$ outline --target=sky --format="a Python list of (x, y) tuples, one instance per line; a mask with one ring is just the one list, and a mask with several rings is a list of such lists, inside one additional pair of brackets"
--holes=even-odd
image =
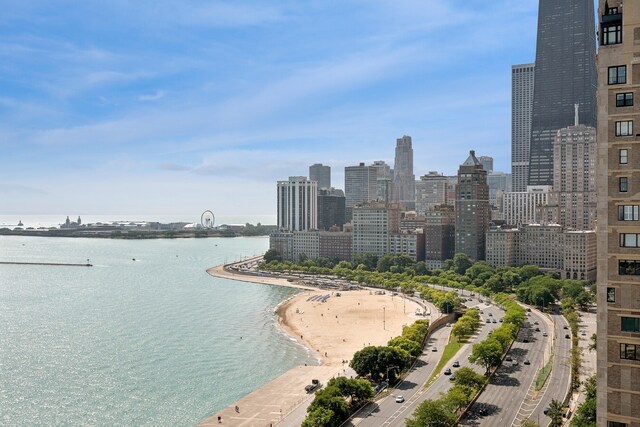
[(331, 165), (333, 187), (344, 188), (344, 167), (381, 159), (393, 166), (396, 138), (412, 135), (416, 178), (432, 170), (454, 175), (470, 151), (494, 157), (496, 170), (510, 172), (511, 95), (511, 65), (535, 61), (536, 0), (316, 0), (244, 1), (146, 0), (72, 1), (0, 0), (0, 214), (185, 214), (211, 209), (217, 215), (271, 215), (276, 213), (276, 181), (307, 174), (311, 163)]

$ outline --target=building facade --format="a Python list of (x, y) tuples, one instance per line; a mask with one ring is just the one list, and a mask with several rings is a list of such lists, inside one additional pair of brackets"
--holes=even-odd
[(460, 167), (458, 171), (458, 181), (456, 189), (455, 221), (455, 249), (457, 253), (464, 253), (474, 261), (485, 260), (485, 240), (488, 227), (490, 214), (489, 201), (489, 192), (487, 182), (487, 174), (472, 149), (468, 158)]
[(494, 171), (494, 161), (493, 157), (487, 156), (479, 156), (478, 159), (482, 165), (484, 169), (488, 174)]
[(327, 188), (331, 188), (331, 170), (330, 166), (326, 166), (321, 164), (314, 164), (309, 167), (309, 180), (317, 182), (318, 189)]
[(356, 205), (353, 210), (352, 229), (353, 242), (352, 243), (352, 251), (353, 255), (370, 254), (380, 256), (390, 253), (390, 235), (400, 233), (400, 208), (396, 206), (389, 206), (388, 204), (380, 202), (370, 202), (368, 203)]
[(373, 166), (365, 166), (365, 163), (361, 163), (357, 166), (349, 166), (345, 167), (345, 209), (346, 221), (350, 221), (352, 216), (353, 207), (359, 203), (365, 203), (377, 199), (377, 195), (378, 189), (377, 185), (378, 171), (379, 167)]
[(305, 176), (291, 176), (288, 181), (277, 181), (277, 214), (278, 216), (277, 225), (280, 230), (297, 231), (309, 230), (317, 228), (317, 182), (308, 180)]
[(580, 117), (579, 122), (592, 127), (596, 127), (596, 82), (595, 53), (596, 45), (593, 0), (539, 0), (539, 6), (531, 131), (528, 185), (553, 185), (553, 152), (552, 145), (558, 130), (574, 123), (574, 104), (580, 104)]
[(446, 204), (447, 198), (447, 194), (448, 178), (434, 171), (430, 171), (429, 173), (420, 177), (420, 180), (416, 181), (415, 186), (416, 199), (415, 204), (415, 209), (417, 213), (422, 214), (431, 208), (439, 205)]
[(554, 157), (554, 196), (558, 211), (558, 222), (565, 227), (576, 230), (595, 230), (596, 204), (595, 164), (596, 156), (596, 128), (578, 124), (578, 114), (576, 110), (576, 124), (559, 130), (556, 136), (553, 147)]
[(397, 255), (403, 254), (409, 256), (414, 261), (424, 261), (425, 241), (425, 237), (423, 233), (413, 231), (415, 232), (403, 232), (390, 235), (389, 253)]
[(531, 129), (535, 68), (535, 64), (521, 64), (512, 66), (512, 99), (511, 122), (511, 161), (512, 191), (517, 192), (525, 192), (528, 182)]
[(394, 173), (393, 177), (394, 185), (394, 196), (393, 200), (402, 204), (406, 209), (411, 210), (415, 209), (415, 176), (413, 172), (413, 156), (412, 141), (411, 137), (406, 135), (401, 138), (398, 138), (395, 153)]
[(332, 227), (336, 226), (342, 228), (346, 219), (345, 215), (346, 203), (344, 193), (342, 190), (330, 188), (323, 188), (318, 190), (317, 203), (317, 228), (320, 230), (328, 230)]
[(454, 258), (455, 252), (455, 214), (453, 205), (440, 205), (432, 208), (425, 213), (425, 262), (428, 269), (441, 268), (445, 260)]
[(491, 206), (497, 206), (497, 200), (499, 192), (512, 192), (512, 179), (511, 175), (501, 172), (488, 172), (487, 181), (489, 188), (489, 201)]
[(552, 189), (552, 186), (528, 186), (525, 192), (506, 192), (501, 195), (501, 203), (499, 203), (502, 209), (502, 218), (507, 225), (518, 226), (534, 223), (545, 223), (540, 216), (539, 208), (546, 205), (549, 201), (549, 195)]
[(640, 330), (637, 326), (640, 321), (640, 250), (638, 246), (640, 231), (640, 153), (638, 132), (632, 128), (640, 123), (640, 111), (638, 104), (640, 77), (640, 3), (636, 0), (599, 0), (600, 42), (597, 65), (598, 69), (597, 189), (597, 249), (598, 253), (597, 328), (597, 372), (598, 380), (597, 403), (597, 425), (612, 427), (640, 427)]

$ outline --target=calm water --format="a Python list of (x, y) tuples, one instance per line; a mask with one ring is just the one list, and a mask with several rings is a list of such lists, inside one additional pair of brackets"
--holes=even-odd
[(268, 238), (191, 239), (133, 241), (24, 237), (0, 237), (0, 261), (86, 262), (89, 257), (94, 268), (0, 265), (0, 424), (9, 426), (32, 425), (145, 425), (190, 426), (294, 366), (313, 361), (307, 353), (278, 329), (273, 312), (274, 306), (297, 291), (291, 289), (231, 281), (210, 277), (204, 270), (225, 261), (261, 253), (268, 247)]

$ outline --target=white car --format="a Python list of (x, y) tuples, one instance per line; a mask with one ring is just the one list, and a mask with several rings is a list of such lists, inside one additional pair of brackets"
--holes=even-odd
[(403, 403), (405, 400), (403, 396), (401, 395), (399, 395), (395, 397), (395, 401), (398, 403)]

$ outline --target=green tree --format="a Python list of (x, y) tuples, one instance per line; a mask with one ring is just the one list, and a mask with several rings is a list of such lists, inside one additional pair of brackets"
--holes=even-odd
[(422, 352), (422, 346), (418, 343), (407, 338), (403, 336), (399, 336), (392, 339), (388, 342), (388, 346), (392, 347), (396, 347), (402, 349), (406, 351), (413, 357), (418, 357)]
[(277, 250), (273, 249), (270, 249), (265, 252), (264, 257), (263, 255), (264, 262), (268, 263), (274, 261), (280, 262), (282, 259), (280, 255)]
[(539, 424), (529, 418), (527, 418), (522, 421), (521, 420), (520, 426), (523, 427), (540, 427)]
[(350, 399), (352, 407), (356, 407), (374, 396), (374, 391), (370, 382), (363, 379), (349, 379), (345, 377), (332, 378), (328, 383), (328, 387), (336, 387), (340, 392), (340, 396), (347, 397)]
[(597, 348), (597, 334), (595, 333), (593, 333), (590, 338), (590, 343), (588, 346), (588, 350), (591, 351), (595, 351)]
[(495, 340), (500, 343), (503, 353), (507, 350), (515, 337), (515, 333), (517, 332), (517, 328), (512, 324), (507, 323), (498, 328), (494, 330), (491, 336)]
[(417, 407), (413, 414), (413, 418), (407, 419), (406, 424), (407, 427), (453, 427), (457, 426), (457, 417), (455, 413), (451, 411), (445, 403), (441, 400), (426, 400)]
[(429, 271), (426, 266), (426, 263), (423, 261), (417, 261), (414, 267), (414, 270), (416, 275), (425, 275), (429, 273)]
[(453, 269), (456, 273), (461, 275), (465, 274), (466, 270), (471, 267), (473, 263), (467, 255), (463, 253), (456, 253), (453, 259)]
[(303, 427), (332, 427), (337, 425), (334, 420), (335, 416), (334, 412), (329, 409), (322, 407), (317, 407), (310, 411), (309, 411), (305, 419), (301, 425)]
[(309, 406), (307, 412), (310, 413), (318, 408), (323, 408), (332, 411), (334, 415), (332, 421), (336, 422), (335, 426), (339, 425), (349, 416), (350, 412), (349, 406), (345, 399), (341, 396), (340, 391), (336, 386), (328, 386), (316, 392), (316, 395), (313, 401)]
[(584, 311), (587, 310), (593, 301), (593, 299), (592, 294), (584, 290), (583, 290), (576, 296), (575, 300), (578, 305), (579, 305), (580, 309)]
[(487, 374), (491, 368), (495, 368), (501, 364), (503, 351), (500, 343), (494, 339), (489, 338), (479, 343), (473, 345), (471, 354), (469, 357), (469, 362), (485, 367)]
[(455, 378), (454, 382), (456, 385), (465, 386), (475, 390), (479, 390), (487, 381), (486, 377), (482, 375), (477, 373), (472, 369), (468, 367), (461, 367), (455, 374)]
[(467, 319), (461, 318), (453, 326), (451, 332), (453, 336), (457, 337), (458, 341), (465, 339), (473, 333), (475, 329), (472, 323), (471, 319)]
[(549, 403), (549, 410), (547, 416), (551, 419), (550, 426), (554, 427), (558, 427), (562, 424), (564, 412), (564, 408), (562, 402), (554, 399)]
[(350, 367), (361, 377), (368, 376), (373, 376), (372, 374), (378, 372), (378, 347), (374, 346), (368, 346), (356, 352), (353, 357), (350, 363)]
[[(464, 274), (472, 280), (477, 278), (483, 273), (488, 273), (490, 278), (494, 272), (494, 268), (485, 262), (483, 261), (479, 261), (467, 268)], [(454, 260), (455, 263), (455, 257)]]
[(459, 385), (454, 385), (442, 398), (443, 403), (448, 407), (450, 411), (455, 412), (461, 408), (466, 407), (470, 402), (474, 394), (474, 390), (468, 387)]

